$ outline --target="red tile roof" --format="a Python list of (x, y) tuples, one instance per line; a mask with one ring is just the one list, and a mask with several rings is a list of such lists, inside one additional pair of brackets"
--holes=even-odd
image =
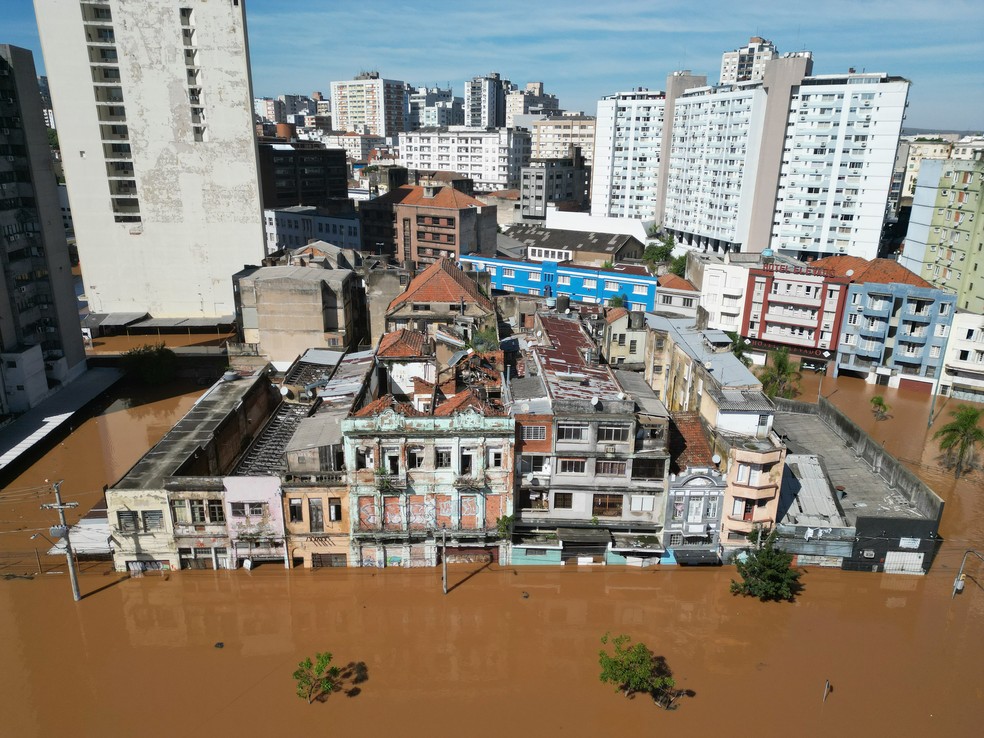
[(671, 457), (671, 472), (678, 474), (688, 467), (713, 465), (712, 459), (713, 453), (705, 435), (698, 413), (671, 413), (670, 428), (669, 449)]
[(617, 307), (607, 311), (605, 318), (607, 324), (611, 324), (630, 313), (625, 307)]
[(426, 197), (426, 190), (424, 186), (403, 185), (377, 198), (371, 202), (382, 204), (387, 203), (435, 208), (441, 208), (459, 210), (471, 207), (486, 207), (484, 203), (465, 193), (448, 186), (439, 187), (434, 197)]
[(657, 281), (660, 286), (671, 289), (696, 291), (696, 287), (687, 280), (672, 273), (667, 273), (658, 277)]
[(366, 417), (379, 414), (390, 408), (401, 415), (413, 417), (426, 415), (408, 403), (396, 401), (392, 395), (384, 395), (373, 401), (354, 413), (354, 417)]
[(484, 415), (504, 415), (503, 411), (494, 407), (488, 403), (481, 400), (471, 389), (467, 389), (454, 395), (454, 396), (439, 405), (434, 411), (434, 416), (449, 416), (469, 408), (474, 409)]
[(476, 283), (451, 261), (446, 259), (441, 259), (431, 265), (411, 281), (406, 291), (391, 302), (388, 309), (392, 310), (407, 302), (417, 302), (458, 303), (462, 301), (476, 304), (490, 312), (494, 310), (491, 300), (480, 292)]
[(520, 191), (516, 189), (504, 189), (506, 190), (501, 190), (484, 193), (483, 197), (509, 200), (511, 201), (520, 199)]
[(381, 339), (377, 352), (377, 356), (383, 358), (398, 358), (419, 357), (423, 355), (423, 348), (426, 337), (422, 332), (409, 329), (401, 329), (384, 335)]
[[(914, 286), (932, 288), (931, 284), (906, 268), (892, 260), (879, 258), (869, 261), (859, 257), (843, 255), (837, 255), (824, 258), (812, 262), (808, 266), (825, 269), (837, 276), (844, 277), (849, 277), (852, 282), (860, 284), (869, 283), (890, 284), (895, 283), (906, 284)], [(854, 273), (848, 275), (849, 270)]]

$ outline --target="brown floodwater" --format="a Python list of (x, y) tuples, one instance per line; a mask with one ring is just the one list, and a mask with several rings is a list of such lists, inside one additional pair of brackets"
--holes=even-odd
[[(823, 393), (902, 457), (946, 499), (943, 552), (929, 576), (911, 577), (810, 569), (803, 575), (804, 591), (793, 604), (767, 604), (732, 597), (727, 590), (733, 569), (511, 568), (451, 567), (449, 595), (442, 596), (439, 570), (292, 570), (264, 565), (252, 571), (182, 572), (128, 579), (95, 570), (82, 575), (83, 602), (73, 603), (65, 574), (0, 581), (0, 654), (0, 735), (31, 736), (64, 729), (87, 736), (227, 735), (288, 735), (298, 731), (415, 736), (533, 734), (592, 736), (728, 733), (734, 735), (979, 736), (984, 707), (984, 565), (974, 566), (965, 593), (951, 601), (951, 582), (964, 547), (984, 548), (981, 473), (955, 483), (937, 465), (927, 437), (928, 398), (882, 387), (894, 418), (875, 422), (866, 403), (875, 389), (855, 380), (824, 380)], [(189, 393), (94, 417), (24, 475), (23, 487), (60, 473), (69, 499), (92, 495), (126, 469), (194, 399)], [(597, 680), (599, 639), (607, 631), (628, 633), (666, 658), (681, 688), (693, 692), (671, 713), (640, 697), (629, 701)], [(366, 680), (347, 677), (342, 691), (311, 707), (295, 696), (290, 675), (299, 659), (329, 649), (338, 663), (364, 662)], [(829, 679), (834, 689), (823, 704), (824, 681)]]

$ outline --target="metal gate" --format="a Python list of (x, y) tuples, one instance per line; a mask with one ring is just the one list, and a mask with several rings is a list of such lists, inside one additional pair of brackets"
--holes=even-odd
[(914, 552), (889, 551), (886, 555), (884, 567), (884, 573), (913, 574), (924, 574), (923, 565), (924, 553)]
[(332, 554), (312, 553), (312, 568), (324, 568), (347, 567), (347, 556), (344, 554)]

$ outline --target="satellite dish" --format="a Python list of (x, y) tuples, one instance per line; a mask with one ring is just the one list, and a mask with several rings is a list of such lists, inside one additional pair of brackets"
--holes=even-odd
[(286, 386), (282, 386), (280, 389), (280, 393), (283, 397), (287, 397), (290, 393), (290, 389)]
[(853, 269), (849, 269), (846, 273), (846, 276), (850, 277), (854, 275), (854, 273), (855, 273)]
[(716, 454), (715, 453), (712, 457), (712, 462), (716, 465), (720, 464), (721, 460), (722, 460), (720, 455)]
[(626, 396), (625, 393), (621, 392), (619, 392), (617, 396), (619, 400), (624, 400)]
[(540, 330), (536, 331), (536, 337), (541, 337), (542, 335), (542, 330)]
[(525, 475), (525, 480), (528, 482), (532, 482), (535, 476), (531, 473), (529, 473)]
[(597, 406), (600, 402), (600, 398), (597, 396), (595, 396), (591, 398), (591, 403), (593, 406)]
[(565, 310), (565, 314), (569, 314), (571, 313), (571, 309), (570, 308), (566, 308)]

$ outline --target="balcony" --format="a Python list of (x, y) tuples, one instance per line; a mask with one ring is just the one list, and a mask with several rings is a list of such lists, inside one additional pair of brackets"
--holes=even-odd
[(377, 471), (374, 478), (377, 489), (381, 492), (394, 491), (407, 488), (407, 474), (381, 472)]
[(814, 314), (813, 316), (806, 316), (791, 314), (776, 311), (770, 309), (765, 315), (766, 322), (773, 322), (804, 327), (815, 328), (818, 321), (818, 316)]
[(821, 303), (821, 296), (811, 297), (786, 293), (773, 292), (769, 295), (769, 303), (781, 303), (808, 306), (815, 307), (819, 307)]
[(468, 474), (466, 475), (457, 475), (453, 483), (454, 487), (461, 489), (480, 489), (489, 485), (489, 478), (483, 474), (474, 475)]
[(928, 323), (932, 320), (932, 315), (930, 310), (926, 308), (919, 309), (915, 308), (910, 304), (903, 313), (905, 320), (916, 321), (923, 323)]

